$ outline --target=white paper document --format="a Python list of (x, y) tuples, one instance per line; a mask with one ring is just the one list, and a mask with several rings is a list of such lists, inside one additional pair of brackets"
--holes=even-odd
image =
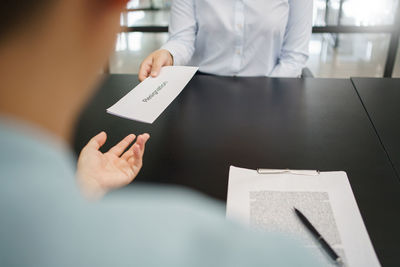
[(157, 118), (180, 93), (191, 79), (198, 69), (198, 67), (174, 66), (167, 66), (162, 68), (158, 76), (154, 78), (150, 77), (146, 79), (138, 85), (114, 105), (107, 109), (108, 113), (125, 118), (148, 123), (153, 123)]
[(336, 266), (317, 241), (296, 216), (293, 207), (299, 209), (310, 221), (333, 248), (341, 257), (344, 262), (344, 266), (380, 266), (380, 265), (365, 227), (350, 186), (347, 176), (345, 172), (322, 172), (318, 174), (294, 171), (286, 171), (278, 172), (274, 170), (269, 173), (260, 174), (255, 170), (244, 169), (230, 166), (227, 205), (227, 218), (238, 220), (246, 224), (271, 231), (283, 232), (299, 239), (313, 250), (323, 266)]

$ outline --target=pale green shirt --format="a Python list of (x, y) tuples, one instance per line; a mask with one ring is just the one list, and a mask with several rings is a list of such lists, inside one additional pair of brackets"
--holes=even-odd
[(224, 206), (197, 193), (173, 187), (136, 185), (109, 196), (97, 203), (89, 203), (82, 198), (75, 183), (74, 174), (75, 160), (69, 150), (53, 137), (31, 127), (19, 125), (3, 119), (0, 124), (0, 266), (186, 266), (315, 266), (316, 263), (308, 250), (291, 240), (276, 234), (261, 233), (249, 230), (225, 219)]

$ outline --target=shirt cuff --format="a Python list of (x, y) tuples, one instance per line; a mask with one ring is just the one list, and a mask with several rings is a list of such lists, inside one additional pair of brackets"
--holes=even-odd
[(180, 51), (179, 45), (174, 42), (167, 42), (160, 48), (167, 50), (172, 55), (173, 59), (173, 64), (174, 66), (178, 66), (185, 65), (185, 63), (181, 54), (179, 51)]

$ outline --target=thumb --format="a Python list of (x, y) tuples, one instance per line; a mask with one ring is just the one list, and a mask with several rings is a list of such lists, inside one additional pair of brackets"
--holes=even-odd
[(165, 60), (161, 57), (154, 57), (153, 60), (151, 72), (151, 76), (154, 77), (158, 76), (158, 75), (160, 71), (161, 67), (165, 65)]
[(101, 146), (103, 146), (106, 141), (107, 137), (106, 133), (103, 130), (102, 132), (98, 134), (91, 139), (86, 146), (86, 147), (91, 148), (98, 150), (99, 150)]

